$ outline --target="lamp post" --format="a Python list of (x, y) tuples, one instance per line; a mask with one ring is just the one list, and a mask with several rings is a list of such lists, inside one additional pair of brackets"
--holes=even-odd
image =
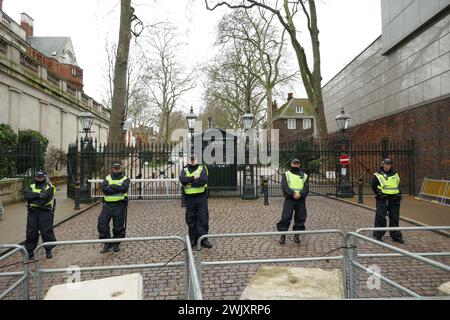
[(252, 200), (257, 198), (255, 192), (254, 184), (253, 167), (249, 162), (249, 133), (252, 126), (254, 117), (248, 108), (246, 112), (243, 116), (243, 121), (245, 133), (245, 163), (243, 179), (244, 184), (243, 185), (243, 193), (241, 198), (247, 200)]
[(197, 119), (197, 115), (193, 113), (193, 108), (191, 105), (190, 112), (186, 117), (186, 120), (189, 132), (190, 132), (191, 147), (190, 148), (191, 155), (193, 154), (194, 150), (194, 132), (195, 126)]
[[(193, 107), (191, 105), (190, 112), (186, 117), (186, 121), (188, 129), (190, 133), (190, 143), (191, 145), (190, 150), (190, 154), (189, 156), (193, 155), (194, 151), (194, 133), (195, 125), (197, 120), (197, 116), (195, 115), (193, 111)], [(185, 196), (183, 187), (182, 186), (181, 195), (181, 207), (185, 207), (186, 206), (185, 201)]]
[(349, 181), (349, 176), (347, 166), (349, 162), (349, 158), (346, 154), (347, 150), (347, 142), (345, 138), (345, 132), (348, 128), (350, 121), (351, 116), (347, 115), (342, 107), (341, 112), (337, 117), (336, 115), (336, 120), (338, 127), (342, 132), (342, 136), (340, 146), (341, 146), (340, 155), (340, 172), (339, 177), (340, 177), (338, 186), (336, 196), (340, 198), (349, 198), (353, 197), (352, 187)]
[(89, 135), (92, 131), (90, 130), (93, 124), (94, 120), (94, 115), (89, 112), (84, 112), (79, 115), (80, 122), (85, 136), (81, 138), (80, 172), (80, 179), (75, 182), (76, 188), (75, 203), (78, 208), (80, 200), (86, 201), (90, 201), (90, 195), (89, 190), (88, 181), (90, 162), (91, 153), (92, 139)]

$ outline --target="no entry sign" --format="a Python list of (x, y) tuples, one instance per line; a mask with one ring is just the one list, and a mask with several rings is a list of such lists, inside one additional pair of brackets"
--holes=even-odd
[(350, 157), (348, 155), (344, 154), (343, 154), (339, 157), (340, 161), (340, 164), (344, 166), (348, 165), (350, 162)]

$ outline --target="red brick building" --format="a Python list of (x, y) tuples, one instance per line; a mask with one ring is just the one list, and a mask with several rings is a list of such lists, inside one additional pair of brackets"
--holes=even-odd
[(308, 99), (299, 99), (293, 97), (293, 93), (289, 93), (287, 101), (279, 109), (275, 100), (272, 108), (273, 120), (273, 129), (279, 129), (279, 140), (280, 144), (287, 144), (294, 143), (302, 139), (308, 139), (314, 136), (315, 132), (315, 127), (313, 108)]

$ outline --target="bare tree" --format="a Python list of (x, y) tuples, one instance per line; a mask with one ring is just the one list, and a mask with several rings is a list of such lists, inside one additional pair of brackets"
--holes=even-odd
[(273, 93), (276, 85), (287, 84), (294, 79), (297, 73), (290, 74), (287, 72), (286, 61), (287, 57), (285, 41), (285, 30), (281, 31), (277, 28), (273, 26), (274, 15), (260, 8), (253, 13), (253, 14), (247, 10), (236, 10), (233, 14), (226, 16), (222, 22), (222, 41), (227, 42), (231, 40), (247, 43), (250, 49), (256, 56), (249, 65), (248, 72), (257, 79), (266, 92), (266, 105), (267, 123), (268, 135), (273, 127), (273, 117), (272, 113)]
[[(319, 32), (317, 22), (317, 14), (315, 0), (282, 0), (278, 1), (254, 0), (232, 0), (226, 1), (204, 0), (207, 9), (212, 11), (219, 7), (224, 6), (233, 9), (245, 9), (260, 8), (268, 11), (275, 15), (290, 37), (291, 43), (296, 55), (300, 73), (308, 98), (314, 107), (318, 136), (321, 141), (326, 140), (328, 133), (324, 110), (321, 82), (322, 82), (319, 37)], [(301, 11), (306, 18), (308, 32), (310, 37), (313, 57), (312, 66), (312, 71), (307, 58), (304, 47), (298, 38), (296, 26), (294, 22), (295, 15)]]
[(156, 29), (152, 36), (148, 44), (151, 49), (147, 54), (146, 60), (147, 64), (144, 80), (149, 93), (149, 103), (154, 106), (159, 110), (159, 141), (167, 143), (170, 137), (170, 115), (174, 110), (180, 98), (187, 92), (195, 88), (195, 68), (187, 72), (178, 59), (177, 54), (183, 45), (177, 41), (175, 28), (167, 24), (165, 27)]
[(108, 140), (108, 142), (117, 141), (122, 141), (122, 130), (125, 113), (127, 93), (127, 72), (129, 51), (131, 36), (131, 23), (134, 9), (131, 6), (131, 0), (121, 0), (121, 14), (120, 21), (119, 38), (114, 71), (112, 104)]

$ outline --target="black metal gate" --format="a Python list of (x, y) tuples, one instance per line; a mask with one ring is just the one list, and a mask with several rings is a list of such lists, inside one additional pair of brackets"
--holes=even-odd
[[(187, 154), (178, 144), (141, 144), (134, 146), (120, 144), (102, 145), (91, 139), (82, 139), (69, 147), (68, 160), (68, 197), (74, 198), (75, 182), (80, 180), (80, 201), (85, 202), (91, 201), (89, 179), (102, 179), (109, 174), (112, 162), (119, 160), (123, 162), (126, 175), (132, 179), (177, 179), (186, 162)], [(262, 196), (262, 185), (263, 179), (268, 179), (268, 192), (271, 197), (282, 197), (281, 184), (282, 175), (289, 169), (291, 160), (295, 157), (301, 159), (302, 167), (309, 176), (310, 188), (310, 195), (336, 195), (340, 181), (341, 169), (339, 162), (339, 157), (343, 152), (340, 144), (321, 144), (308, 141), (300, 141), (294, 144), (280, 146), (279, 151), (279, 165), (264, 165), (259, 162), (251, 167), (256, 195)], [(348, 180), (352, 194), (357, 194), (358, 181), (362, 181), (362, 194), (373, 194), (370, 185), (373, 174), (379, 168), (383, 158), (388, 157), (392, 159), (394, 169), (398, 171), (401, 179), (400, 187), (403, 193), (414, 194), (414, 180), (413, 141), (398, 143), (359, 144), (348, 142), (344, 152), (350, 156), (350, 164), (346, 167)], [(209, 181), (213, 187), (210, 191), (210, 197), (240, 197), (243, 193), (243, 173), (245, 166), (233, 163), (227, 164), (222, 169), (223, 165), (209, 164)]]

